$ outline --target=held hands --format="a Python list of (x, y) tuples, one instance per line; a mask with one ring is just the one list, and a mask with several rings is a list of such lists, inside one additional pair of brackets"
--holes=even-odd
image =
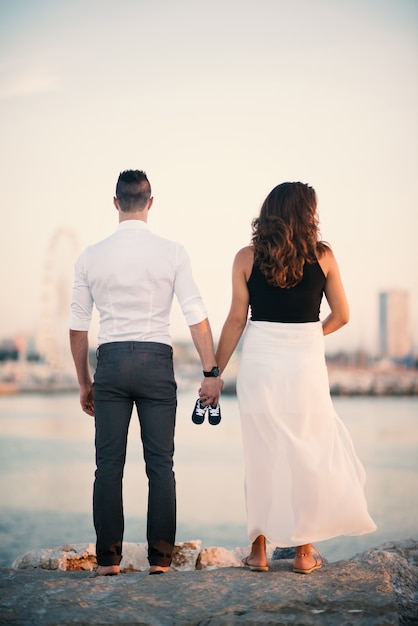
[(94, 404), (93, 391), (93, 387), (90, 383), (90, 385), (84, 387), (80, 386), (80, 402), (82, 410), (90, 416), (94, 416)]
[(199, 397), (202, 405), (207, 406), (211, 405), (216, 406), (219, 401), (220, 394), (224, 387), (224, 381), (219, 377), (205, 377), (202, 382), (201, 386), (199, 390)]

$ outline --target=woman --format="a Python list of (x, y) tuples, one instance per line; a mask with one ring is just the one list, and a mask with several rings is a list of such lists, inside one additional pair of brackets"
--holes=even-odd
[[(217, 364), (223, 372), (244, 330), (245, 334), (237, 381), (237, 391), (243, 435), (248, 533), (252, 544), (251, 551), (243, 564), (256, 571), (267, 571), (266, 539), (280, 547), (297, 546), (293, 572), (308, 574), (323, 564), (311, 543), (342, 535), (359, 535), (375, 531), (376, 527), (368, 513), (363, 488), (366, 474), (355, 453), (350, 436), (333, 409), (326, 368), (323, 336), (336, 331), (349, 321), (349, 310), (337, 263), (330, 247), (319, 239), (316, 195), (314, 189), (306, 184), (286, 182), (274, 188), (263, 203), (259, 217), (253, 221), (252, 245), (239, 250), (234, 260), (232, 304), (221, 334), (217, 352)], [(331, 311), (323, 322), (319, 322), (320, 304), (324, 293)], [(252, 315), (247, 322), (249, 307)]]

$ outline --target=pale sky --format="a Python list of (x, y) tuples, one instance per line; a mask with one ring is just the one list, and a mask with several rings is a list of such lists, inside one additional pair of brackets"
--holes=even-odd
[[(112, 201), (117, 176), (122, 169), (145, 169), (151, 182), (155, 199), (148, 223), (153, 231), (183, 243), (190, 255), (196, 280), (206, 302), (216, 341), (229, 308), (231, 265), (236, 251), (249, 243), (252, 221), (269, 191), (280, 182), (301, 180), (317, 190), (322, 237), (332, 245), (342, 273), (351, 307), (351, 324), (327, 339), (328, 350), (377, 347), (378, 292), (396, 287), (410, 290), (414, 343), (418, 343), (418, 122), (418, 2), (414, 0), (176, 0), (0, 0), (0, 161), (3, 226), (0, 230), (2, 301), (0, 309), (0, 338), (37, 330), (49, 309), (65, 298), (71, 286), (74, 259), (83, 247), (110, 234), (118, 224)], [(172, 328), (173, 339), (189, 336), (186, 324), (175, 307)]]

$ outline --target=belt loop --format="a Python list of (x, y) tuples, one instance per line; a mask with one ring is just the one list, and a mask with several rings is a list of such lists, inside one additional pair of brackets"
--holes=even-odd
[(99, 357), (99, 350), (100, 346), (98, 346), (96, 350), (96, 359), (100, 358)]

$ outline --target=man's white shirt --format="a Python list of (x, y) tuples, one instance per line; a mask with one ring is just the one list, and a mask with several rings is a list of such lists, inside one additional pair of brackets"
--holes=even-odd
[(88, 332), (94, 304), (100, 315), (98, 344), (119, 341), (151, 341), (171, 345), (169, 318), (174, 295), (176, 296), (188, 325), (196, 324), (207, 318), (207, 312), (194, 279), (188, 254), (181, 244), (153, 234), (146, 223), (140, 220), (126, 220), (120, 223), (116, 232), (105, 239), (85, 249), (76, 262), (69, 328)]

